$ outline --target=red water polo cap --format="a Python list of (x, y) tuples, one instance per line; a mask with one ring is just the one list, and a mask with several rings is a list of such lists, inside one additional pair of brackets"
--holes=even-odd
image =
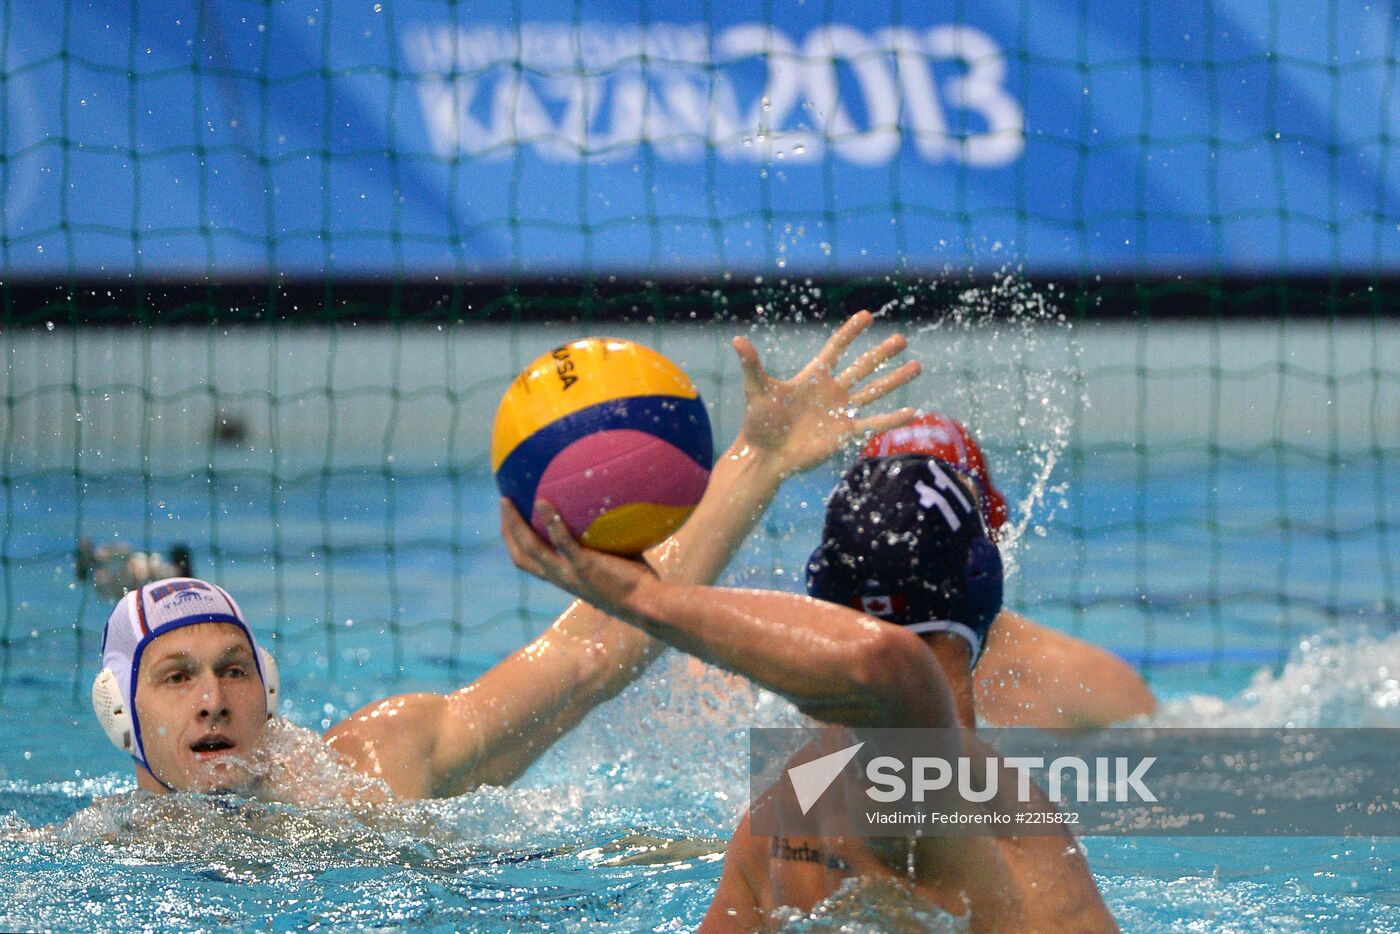
[(919, 416), (908, 424), (875, 435), (867, 441), (860, 454), (863, 458), (892, 456), (908, 453), (929, 455), (954, 464), (966, 470), (981, 485), (985, 504), (984, 514), (990, 535), (995, 539), (998, 529), (1007, 522), (1007, 510), (1005, 498), (993, 483), (982, 452), (970, 432), (957, 420), (936, 411)]

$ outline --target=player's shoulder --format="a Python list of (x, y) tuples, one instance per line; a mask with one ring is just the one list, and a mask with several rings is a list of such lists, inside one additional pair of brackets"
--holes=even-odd
[(734, 862), (736, 868), (741, 870), (746, 880), (751, 882), (756, 873), (762, 874), (772, 851), (772, 838), (753, 834), (751, 827), (752, 813), (747, 811), (731, 836), (726, 853), (726, 860)]
[(370, 702), (327, 730), (322, 739), (329, 745), (347, 751), (344, 747), (356, 740), (381, 739), (388, 737), (408, 738), (425, 727), (433, 727), (448, 703), (443, 695), (424, 692), (397, 695)]

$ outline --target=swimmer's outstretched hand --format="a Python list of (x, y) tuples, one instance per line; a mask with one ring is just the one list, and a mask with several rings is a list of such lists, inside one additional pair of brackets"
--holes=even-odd
[(513, 562), (518, 567), (572, 594), (606, 613), (626, 619), (634, 616), (634, 602), (639, 590), (658, 578), (648, 565), (585, 547), (572, 537), (563, 519), (553, 506), (544, 501), (536, 503), (536, 515), (544, 520), (549, 537), (547, 543), (524, 520), (508, 498), (501, 498), (500, 503), (502, 534)]
[(849, 438), (865, 432), (886, 430), (905, 424), (915, 416), (915, 410), (907, 407), (886, 413), (862, 417), (858, 410), (917, 378), (922, 369), (918, 361), (910, 361), (875, 379), (869, 377), (908, 347), (903, 335), (895, 334), (860, 355), (838, 373), (837, 366), (850, 345), (873, 324), (874, 318), (867, 310), (851, 316), (802, 370), (789, 380), (776, 380), (766, 372), (753, 343), (743, 336), (732, 339), (744, 376), (746, 407), (739, 440), (759, 454), (769, 457), (782, 478), (811, 469), (833, 455)]

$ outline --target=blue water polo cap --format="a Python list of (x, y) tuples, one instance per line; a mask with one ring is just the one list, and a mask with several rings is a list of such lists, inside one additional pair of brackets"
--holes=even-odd
[(906, 454), (858, 460), (844, 475), (828, 502), (821, 542), (807, 564), (807, 590), (811, 596), (853, 608), (920, 633), (949, 632), (968, 641), (974, 666), (981, 653), (989, 630), (1002, 606), (1003, 568), (999, 550), (987, 535), (975, 483), (952, 464), (927, 455)]

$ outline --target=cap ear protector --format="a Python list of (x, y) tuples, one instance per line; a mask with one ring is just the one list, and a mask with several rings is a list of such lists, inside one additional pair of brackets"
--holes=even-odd
[[(95, 678), (92, 689), (93, 708), (99, 722), (110, 741), (121, 751), (136, 757), (137, 753), (134, 722), (114, 673), (105, 667)], [(267, 714), (269, 719), (274, 715), (280, 688), (280, 676), (275, 660), (271, 654), (259, 646), (256, 650), (260, 676), (264, 686)]]

